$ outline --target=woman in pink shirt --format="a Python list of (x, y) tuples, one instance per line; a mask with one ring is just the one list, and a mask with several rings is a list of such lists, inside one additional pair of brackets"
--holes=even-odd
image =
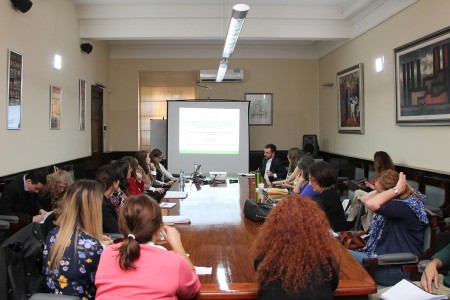
[[(182, 245), (179, 232), (173, 227), (163, 226), (160, 206), (146, 194), (129, 198), (122, 208), (119, 215), (119, 227), (124, 236), (124, 242), (107, 247), (102, 253), (95, 281), (97, 289), (96, 300), (130, 299), (190, 299), (196, 296), (200, 289), (200, 283), (194, 267)], [(160, 232), (174, 251), (168, 251), (163, 247), (154, 244), (160, 237)]]

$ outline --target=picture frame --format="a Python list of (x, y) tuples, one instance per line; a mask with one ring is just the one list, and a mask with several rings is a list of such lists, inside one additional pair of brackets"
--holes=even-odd
[(395, 88), (396, 124), (402, 126), (445, 125), (450, 125), (450, 101), (449, 97), (450, 89), (450, 26), (394, 49), (395, 65)]
[(86, 127), (86, 81), (80, 78), (79, 83), (79, 129), (80, 131), (84, 131)]
[(364, 95), (363, 91), (364, 87), (363, 74), (363, 64), (359, 63), (337, 73), (338, 99), (338, 133), (347, 133), (364, 134)]
[(7, 129), (21, 129), (21, 122), (22, 102), (23, 96), (22, 92), (23, 88), (23, 55), (20, 53), (12, 50), (8, 50), (8, 73), (7, 80), (8, 78), (7, 89), (8, 89), (7, 94), (8, 99), (7, 102)]
[(273, 93), (245, 93), (245, 100), (250, 101), (249, 112), (249, 125), (273, 125)]
[(50, 129), (60, 129), (61, 127), (61, 110), (62, 92), (62, 88), (51, 84), (50, 89)]

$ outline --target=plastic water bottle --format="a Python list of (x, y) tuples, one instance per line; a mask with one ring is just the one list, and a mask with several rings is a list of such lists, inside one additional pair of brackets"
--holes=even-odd
[(195, 162), (194, 165), (194, 172), (195, 174), (198, 170), (197, 171), (198, 166), (198, 162)]
[(184, 191), (185, 183), (185, 174), (183, 168), (182, 169), (181, 167), (179, 176), (180, 180), (180, 190), (183, 191)]

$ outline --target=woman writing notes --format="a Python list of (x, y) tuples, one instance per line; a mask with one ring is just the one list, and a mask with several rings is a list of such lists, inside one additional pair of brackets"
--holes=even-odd
[[(200, 283), (193, 265), (183, 247), (178, 231), (173, 227), (163, 225), (160, 206), (147, 195), (139, 195), (128, 199), (120, 212), (119, 219), (119, 227), (124, 236), (123, 242), (105, 249), (102, 255), (96, 279), (97, 292), (96, 300), (130, 299), (191, 299), (200, 291)], [(174, 251), (169, 251), (156, 244), (160, 237), (161, 233)]]
[(314, 201), (299, 195), (290, 195), (275, 206), (260, 230), (254, 247), (255, 257), (255, 264), (258, 287), (258, 300), (273, 299), (281, 300), (288, 299), (297, 299), (322, 300), (333, 299), (333, 292), (337, 287), (339, 280), (339, 250), (336, 239), (330, 233), (330, 225), (324, 213)]

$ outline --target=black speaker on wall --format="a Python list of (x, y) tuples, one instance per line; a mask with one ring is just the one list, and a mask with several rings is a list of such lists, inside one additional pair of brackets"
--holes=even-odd
[(18, 10), (23, 13), (25, 13), (31, 8), (33, 4), (31, 0), (11, 0), (12, 3), (14, 7)]
[(82, 43), (80, 46), (81, 50), (86, 53), (89, 54), (92, 52), (93, 48), (93, 46), (89, 43)]
[(308, 152), (315, 158), (317, 158), (320, 150), (319, 147), (318, 142), (317, 135), (303, 135), (303, 139), (302, 146), (304, 152)]

